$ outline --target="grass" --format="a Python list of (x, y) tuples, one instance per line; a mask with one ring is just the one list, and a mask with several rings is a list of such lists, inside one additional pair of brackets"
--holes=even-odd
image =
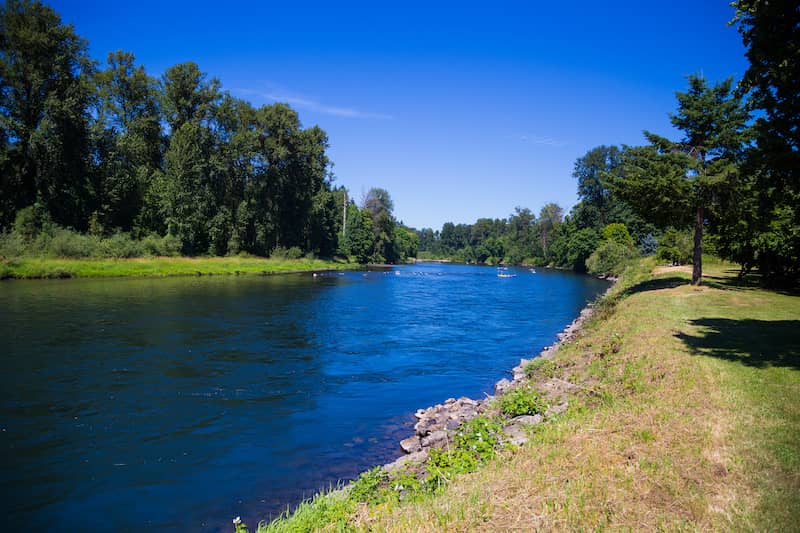
[[(444, 478), (439, 489), (405, 499), (389, 498), (339, 504), (341, 495), (319, 496), (276, 524), (263, 524), (259, 531), (372, 531), (643, 530), (792, 531), (800, 521), (800, 368), (800, 298), (735, 281), (736, 268), (720, 262), (705, 263), (711, 285), (692, 287), (687, 273), (672, 270), (653, 276), (650, 262), (628, 270), (614, 292), (597, 306), (597, 313), (577, 338), (557, 352), (552, 363), (526, 369), (533, 377), (574, 384), (567, 413), (536, 427), (528, 444), (519, 449), (499, 451), (465, 473)], [(380, 490), (377, 482), (366, 491)]]
[(0, 279), (15, 278), (20, 279), (87, 277), (120, 277), (143, 276), (154, 277), (200, 275), (272, 274), (305, 271), (315, 271), (335, 269), (340, 270), (358, 268), (354, 263), (316, 259), (270, 259), (255, 257), (150, 257), (146, 258), (114, 259), (23, 258), (0, 260)]

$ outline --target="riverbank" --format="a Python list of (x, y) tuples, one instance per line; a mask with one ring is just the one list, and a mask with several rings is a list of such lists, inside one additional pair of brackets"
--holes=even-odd
[(22, 258), (0, 260), (0, 279), (41, 279), (72, 278), (143, 277), (260, 274), (273, 274), (335, 270), (349, 270), (362, 268), (358, 265), (350, 262), (318, 259), (276, 259), (256, 257), (238, 257), (156, 257), (119, 259)]
[[(800, 298), (735, 284), (735, 267), (718, 263), (707, 264), (707, 286), (691, 287), (687, 273), (669, 272), (652, 275), (653, 263), (645, 262), (626, 273), (577, 335), (551, 356), (523, 367), (527, 383), (520, 382), (447, 439), (443, 448), (432, 448), (426, 463), (415, 463), (389, 473), (378, 469), (366, 473), (347, 489), (321, 496), (300, 506), (291, 517), (263, 525), (258, 531), (287, 531), (346, 528), (360, 530), (409, 531), (543, 529), (792, 529), (800, 517), (800, 407), (795, 400), (800, 392)], [(508, 436), (509, 424), (518, 428), (519, 447)], [(564, 412), (547, 412), (555, 405)]]

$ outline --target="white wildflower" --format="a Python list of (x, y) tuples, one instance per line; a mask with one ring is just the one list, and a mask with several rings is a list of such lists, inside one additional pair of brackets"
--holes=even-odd
[(235, 526), (238, 526), (240, 523), (241, 525), (241, 520), (240, 516), (236, 516), (232, 521)]

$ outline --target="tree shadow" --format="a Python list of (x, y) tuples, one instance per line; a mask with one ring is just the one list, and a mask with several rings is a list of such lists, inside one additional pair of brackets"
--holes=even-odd
[(696, 335), (681, 333), (674, 335), (687, 344), (694, 355), (704, 355), (741, 363), (748, 366), (761, 368), (770, 366), (800, 369), (800, 320), (785, 320), (771, 321), (747, 319), (739, 320), (719, 318), (702, 318), (690, 321), (693, 326), (700, 328), (700, 332)]
[(622, 292), (622, 296), (630, 296), (642, 292), (676, 288), (676, 287), (689, 284), (691, 280), (681, 277), (674, 276), (670, 277), (658, 278), (648, 280), (635, 285), (626, 289)]
[(743, 276), (739, 276), (740, 271), (735, 269), (729, 269), (724, 271), (722, 276), (706, 275), (703, 276), (703, 284), (716, 289), (725, 290), (743, 291), (748, 290), (768, 290), (775, 293), (792, 296), (796, 296), (800, 295), (800, 288), (796, 287), (777, 285), (771, 285), (767, 283), (763, 276), (756, 272), (752, 272), (748, 273)]

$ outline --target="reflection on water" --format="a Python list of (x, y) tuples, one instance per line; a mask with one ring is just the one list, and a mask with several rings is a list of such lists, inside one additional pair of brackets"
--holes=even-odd
[(554, 336), (605, 284), (594, 279), (557, 272), (519, 270), (514, 278), (498, 279), (494, 269), (451, 265), (415, 265), (384, 272), (247, 277), (7, 282), (0, 284), (0, 387), (0, 443), (2, 459), (0, 511), (10, 527), (60, 531), (156, 528), (160, 530), (228, 530), (233, 515), (253, 524), (319, 489), (400, 454), (396, 441), (410, 434), (414, 410), (453, 396), (481, 394), (517, 362), (554, 340)]

